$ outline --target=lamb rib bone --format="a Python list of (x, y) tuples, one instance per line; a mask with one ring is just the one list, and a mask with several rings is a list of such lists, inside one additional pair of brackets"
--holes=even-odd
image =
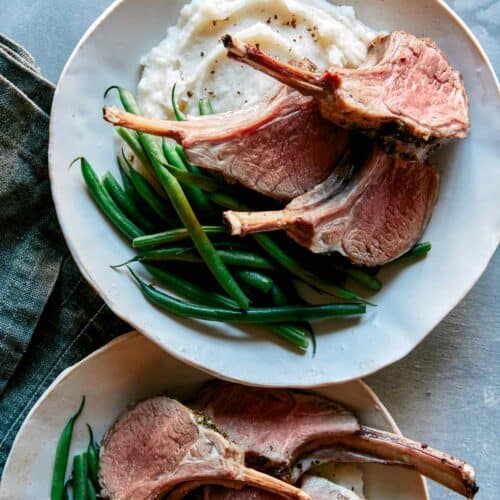
[[(269, 472), (287, 481), (297, 478), (293, 474), (294, 467), (300, 459), (315, 453), (320, 449), (337, 447), (352, 452), (351, 461), (357, 454), (360, 462), (381, 460), (390, 465), (404, 465), (471, 499), (477, 491), (474, 469), (465, 462), (423, 444), (398, 435), (360, 425), (355, 416), (340, 405), (322, 396), (284, 389), (270, 389), (246, 387), (224, 382), (216, 382), (207, 386), (194, 406), (207, 414), (227, 437), (244, 450), (247, 465)], [(365, 460), (364, 456), (370, 456), (371, 460)]]
[(115, 500), (152, 500), (185, 485), (181, 490), (186, 492), (190, 489), (202, 484), (242, 485), (247, 484), (276, 493), (289, 498), (307, 500), (309, 496), (294, 486), (245, 466), (243, 451), (215, 430), (209, 427), (210, 423), (205, 416), (197, 415), (177, 401), (163, 396), (141, 402), (123, 414), (106, 434), (100, 452), (100, 480), (103, 496)]
[(253, 45), (244, 43), (228, 34), (222, 39), (230, 57), (247, 64), (298, 90), (302, 93), (316, 98), (321, 112), (325, 118), (340, 126), (361, 131), (376, 139), (386, 151), (406, 159), (423, 160), (431, 150), (444, 141), (466, 137), (470, 126), (467, 95), (460, 76), (449, 64), (441, 51), (432, 40), (418, 38), (401, 30), (376, 37), (369, 46), (365, 62), (356, 69), (333, 67), (321, 74), (282, 62), (266, 54)]
[(193, 117), (181, 122), (151, 119), (127, 113), (115, 108), (104, 107), (104, 118), (109, 122), (156, 135), (172, 137), (181, 143), (190, 162), (200, 167), (220, 172), (229, 180), (238, 182), (251, 189), (280, 200), (289, 200), (307, 191), (322, 181), (328, 176), (347, 145), (348, 133), (322, 117), (313, 98), (304, 96), (279, 84), (279, 91), (270, 99), (249, 108), (209, 116)]
[(233, 235), (243, 236), (249, 233), (278, 230), (285, 230), (293, 240), (315, 253), (339, 252), (356, 264), (370, 266), (382, 265), (402, 255), (416, 244), (428, 223), (438, 196), (439, 178), (435, 169), (428, 163), (418, 164), (390, 156), (377, 148), (359, 165), (353, 158), (353, 153), (347, 152), (328, 179), (307, 193), (296, 198), (281, 210), (254, 212), (225, 211), (224, 215)]

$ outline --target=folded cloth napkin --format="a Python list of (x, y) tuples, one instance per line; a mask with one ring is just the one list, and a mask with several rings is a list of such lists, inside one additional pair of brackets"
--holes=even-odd
[(116, 336), (131, 328), (114, 316), (80, 275), (67, 249), (58, 226), (50, 193), (47, 166), (47, 156), (49, 113), (54, 89), (53, 85), (41, 76), (31, 54), (0, 33), (0, 235), (0, 388), (0, 475), (17, 430), (31, 407), (59, 373)]

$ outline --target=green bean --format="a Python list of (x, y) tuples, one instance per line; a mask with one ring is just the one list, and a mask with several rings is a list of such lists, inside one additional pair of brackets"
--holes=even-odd
[(251, 235), (254, 239), (268, 255), (277, 261), (280, 265), (312, 287), (340, 298), (369, 304), (367, 301), (354, 292), (339, 286), (333, 284), (321, 278), (304, 267), (288, 253), (283, 250), (268, 234), (261, 233)]
[(87, 454), (86, 452), (75, 456), (73, 462), (73, 472), (72, 476), (73, 484), (73, 492), (74, 500), (87, 500), (88, 490), (88, 475)]
[(184, 150), (181, 145), (177, 144), (175, 147), (176, 152), (190, 171), (195, 171), (196, 173), (200, 173), (201, 171), (198, 167), (190, 163)]
[(114, 268), (119, 268), (134, 262), (151, 262), (174, 261), (192, 262), (196, 263), (203, 262), (196, 251), (193, 252), (194, 247), (169, 247), (167, 248), (155, 249), (144, 252), (142, 252), (128, 260), (119, 264), (110, 266)]
[[(194, 186), (206, 192), (211, 193), (223, 189), (223, 186), (215, 179), (202, 174), (198, 174), (187, 171), (186, 169), (182, 170), (168, 164), (163, 166), (180, 182), (187, 188), (191, 188)], [(209, 199), (204, 195), (207, 200)]]
[(217, 252), (225, 264), (230, 266), (247, 267), (254, 269), (258, 269), (272, 271), (276, 271), (277, 269), (275, 265), (271, 261), (257, 253), (251, 251), (230, 249), (229, 250), (217, 249)]
[(117, 126), (115, 130), (119, 136), (123, 139), (130, 148), (141, 163), (142, 163), (146, 168), (149, 162), (146, 156), (143, 148), (137, 136), (137, 133), (129, 129), (123, 127)]
[(171, 95), (171, 99), (173, 111), (177, 121), (183, 121), (185, 118), (184, 114), (179, 110), (177, 104), (175, 94), (176, 84), (174, 84), (172, 88)]
[(250, 244), (249, 246), (249, 242), (247, 239), (246, 241), (242, 239), (239, 241), (233, 238), (234, 239), (223, 239), (219, 241), (214, 241), (213, 244), (217, 250), (227, 250), (248, 251), (255, 251)]
[[(285, 306), (289, 304), (288, 298), (282, 289), (280, 285), (275, 282), (270, 292), (270, 296), (273, 304), (276, 306)], [(313, 350), (313, 356), (315, 355), (317, 347), (316, 338), (314, 331), (310, 325), (306, 322), (302, 322), (295, 325), (291, 325), (295, 328), (301, 331), (303, 335), (306, 340), (308, 333), (311, 338)], [(291, 288), (294, 285), (290, 284)]]
[(85, 396), (83, 396), (79, 407), (76, 413), (70, 417), (63, 430), (58, 441), (55, 458), (51, 491), (51, 500), (62, 500), (65, 483), (66, 470), (74, 425), (76, 420), (80, 416), (85, 404)]
[[(196, 217), (178, 181), (162, 166), (163, 156), (161, 149), (156, 140), (147, 134), (143, 133), (138, 133), (139, 138), (156, 174), (157, 178), (169, 197), (180, 219), (189, 232), (194, 244), (211, 272), (223, 289), (239, 304), (242, 309), (249, 309), (249, 300), (220, 258)], [(140, 110), (131, 93), (119, 87), (119, 93), (122, 104), (128, 112), (138, 114)]]
[[(183, 240), (190, 238), (190, 234), (187, 228), (178, 228), (150, 235), (141, 236), (133, 240), (132, 247), (140, 249), (150, 249), (161, 245)], [(228, 234), (228, 229), (223, 226), (202, 226), (202, 228), (207, 235), (215, 235)]]
[(275, 323), (316, 320), (341, 316), (365, 314), (366, 310), (366, 305), (349, 303), (307, 306), (295, 306), (250, 308), (246, 311), (242, 311), (210, 307), (188, 303), (178, 299), (161, 291), (139, 278), (133, 270), (129, 269), (145, 296), (156, 305), (174, 314), (186, 317), (211, 321), (217, 321), (241, 323)]
[(214, 113), (214, 111), (211, 102), (208, 98), (203, 98), (198, 101), (199, 111), (200, 115), (209, 115)]
[(355, 281), (369, 289), (369, 290), (378, 291), (382, 288), (382, 284), (379, 279), (375, 276), (370, 274), (364, 270), (348, 264), (334, 262), (330, 265), (335, 269), (343, 273), (347, 276), (351, 278)]
[(301, 328), (290, 325), (278, 325), (268, 324), (270, 325), (265, 325), (265, 327), (301, 349), (301, 350), (305, 350), (309, 347), (309, 343), (304, 333), (304, 332)]
[(278, 284), (274, 283), (272, 289), (271, 287), (270, 293), (272, 301), (275, 306), (285, 306), (289, 304), (288, 299), (282, 289)]
[(144, 177), (135, 169), (131, 168), (129, 171), (130, 178), (134, 186), (144, 200), (163, 222), (174, 227), (179, 225), (179, 221), (175, 214), (168, 209), (167, 201), (160, 198)]
[(125, 192), (111, 172), (108, 171), (103, 178), (102, 182), (107, 191), (118, 206), (124, 213), (127, 216), (145, 232), (151, 232), (155, 230), (154, 224), (143, 215), (133, 200)]
[[(140, 253), (129, 260), (120, 264), (111, 267), (118, 268), (133, 262), (177, 261), (196, 263), (203, 263), (203, 261), (194, 247), (170, 247), (145, 251)], [(276, 269), (272, 262), (256, 253), (238, 250), (217, 250), (218, 254), (226, 265), (238, 267), (247, 267), (252, 269), (267, 270), (275, 271)]]
[(391, 262), (400, 262), (419, 257), (426, 256), (429, 251), (430, 251), (432, 246), (430, 242), (423, 242), (417, 244), (409, 251), (400, 257)]
[[(170, 288), (175, 292), (180, 294), (196, 302), (214, 306), (229, 307), (237, 310), (238, 306), (233, 300), (204, 289), (178, 276), (174, 276), (167, 272), (161, 269), (151, 265), (145, 265), (146, 269), (161, 283)], [(270, 324), (264, 326), (280, 336), (291, 341), (296, 345), (302, 349), (307, 349), (308, 342), (303, 329), (297, 327), (292, 325), (282, 325)]]
[(239, 307), (235, 301), (219, 293), (207, 290), (185, 279), (150, 264), (145, 264), (145, 267), (153, 277), (165, 286), (169, 288), (176, 293), (181, 295), (193, 301), (208, 305), (226, 307), (224, 308), (238, 309)]
[[(169, 145), (163, 137), (162, 147), (167, 163), (164, 167), (168, 169), (171, 174), (175, 176), (176, 173), (181, 176), (183, 183), (186, 194), (193, 204), (199, 214), (206, 216), (214, 213), (213, 206), (209, 199), (203, 191), (193, 183), (193, 181), (207, 179), (207, 177), (200, 174), (195, 174), (190, 172), (182, 159), (175, 149)], [(203, 183), (202, 186), (207, 187), (208, 183)]]
[(97, 492), (91, 479), (89, 478), (87, 478), (87, 492), (88, 500), (97, 500)]
[[(149, 265), (145, 265), (146, 269), (161, 283), (169, 287), (175, 292), (180, 294), (194, 301), (204, 304), (222, 307), (238, 308), (238, 305), (233, 301), (219, 294), (204, 289), (192, 283), (177, 276), (174, 276), (159, 268)], [(264, 326), (276, 334), (291, 342), (301, 349), (307, 349), (308, 345), (308, 341), (303, 330), (292, 325), (271, 324), (267, 324), (262, 326)]]
[(220, 191), (218, 191), (210, 194), (210, 200), (214, 203), (224, 208), (235, 210), (240, 210), (242, 205), (241, 203), (228, 193)]
[(151, 210), (146, 204), (133, 185), (128, 174), (128, 170), (125, 167), (125, 162), (118, 155), (116, 160), (123, 186), (123, 188), (128, 197), (132, 199), (137, 206), (138, 206), (140, 210), (146, 212), (148, 216), (152, 216), (153, 212)]
[(262, 293), (267, 294), (273, 288), (274, 282), (270, 277), (260, 272), (248, 270), (237, 270), (234, 275), (243, 282)]
[(127, 238), (131, 240), (136, 237), (144, 235), (144, 232), (130, 220), (123, 213), (113, 200), (108, 192), (102, 184), (89, 162), (84, 157), (76, 158), (73, 163), (79, 159), (81, 162), (81, 169), (84, 180), (91, 196), (102, 211), (108, 218)]
[(87, 426), (89, 433), (89, 441), (87, 449), (87, 456), (88, 462), (89, 476), (97, 489), (99, 486), (98, 474), (99, 464), (98, 453), (97, 448), (95, 443), (92, 429), (88, 423)]

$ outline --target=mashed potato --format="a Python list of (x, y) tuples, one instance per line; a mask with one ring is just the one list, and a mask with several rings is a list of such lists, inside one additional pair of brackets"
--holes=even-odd
[(225, 50), (219, 39), (227, 32), (245, 41), (258, 44), (261, 49), (285, 61), (307, 58), (322, 70), (334, 65), (357, 67), (365, 58), (367, 46), (377, 33), (356, 19), (353, 8), (345, 6), (335, 6), (326, 0), (194, 0), (183, 8), (177, 25), (168, 29), (167, 37), (143, 59), (144, 71), (138, 87), (139, 101), (145, 115), (161, 118), (172, 117), (170, 94), (173, 85), (177, 82), (177, 95), (181, 108), (188, 113), (197, 114), (197, 102), (200, 97), (210, 97), (216, 111), (223, 112), (251, 105), (273, 91), (276, 81), (255, 70), (227, 58)]

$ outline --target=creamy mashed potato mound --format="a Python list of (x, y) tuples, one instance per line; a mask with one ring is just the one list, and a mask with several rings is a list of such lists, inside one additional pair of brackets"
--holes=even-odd
[(227, 58), (225, 50), (220, 40), (223, 35), (228, 33), (244, 41), (258, 44), (262, 50), (284, 61), (310, 59), (321, 71), (332, 66), (356, 67), (364, 60), (368, 44), (377, 34), (357, 19), (351, 6), (336, 6), (325, 0), (194, 0), (182, 9), (177, 25), (169, 28), (165, 39), (142, 60), (144, 68), (138, 88), (139, 101), (144, 113), (149, 116), (161, 118), (172, 117), (170, 94), (173, 85), (177, 82), (176, 93), (181, 109), (190, 114), (198, 114), (197, 108), (198, 98), (209, 97), (218, 113), (252, 105), (273, 92), (276, 81), (260, 72)]

